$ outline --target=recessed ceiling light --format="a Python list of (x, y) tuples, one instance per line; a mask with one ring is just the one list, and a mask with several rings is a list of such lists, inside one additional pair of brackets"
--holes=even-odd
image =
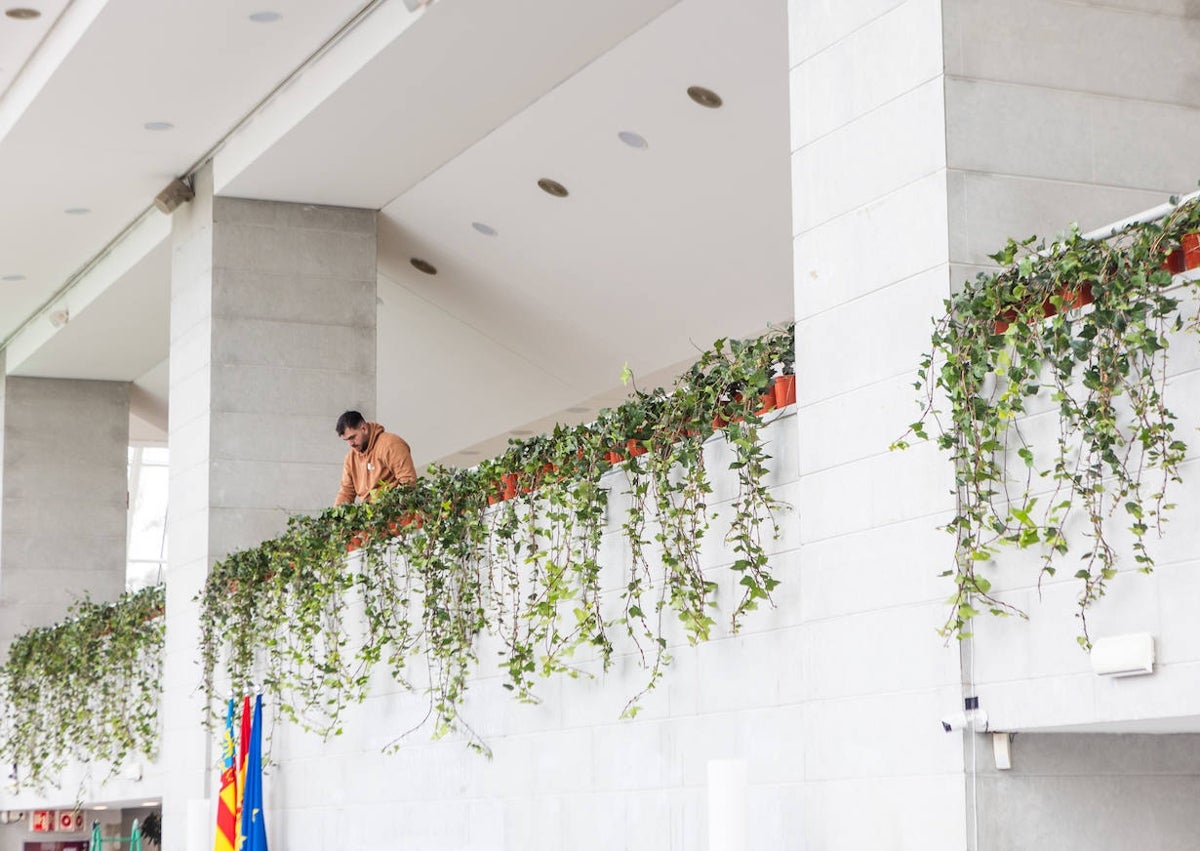
[(479, 222), (472, 222), (472, 228), (483, 235), (490, 236), (496, 236), (497, 232), (496, 229), (485, 223)]
[(9, 274), (3, 276), (0, 280), (7, 282), (17, 282), (26, 280), (26, 276), (21, 274)]
[(687, 94), (693, 101), (702, 106), (709, 108), (718, 108), (723, 105), (723, 100), (718, 94), (711, 90), (700, 86), (692, 86), (687, 89)]
[(8, 8), (5, 13), (7, 17), (18, 20), (32, 20), (40, 17), (41, 12), (35, 9), (23, 7)]
[(172, 123), (164, 121), (151, 121), (144, 124), (144, 129), (151, 131), (163, 131), (172, 129), (175, 127)]
[(643, 150), (649, 147), (646, 139), (637, 133), (630, 131), (621, 131), (617, 134), (620, 141), (633, 148)]
[(160, 805), (158, 801), (143, 801), (140, 806), (147, 807), (156, 807)]
[(418, 270), (429, 275), (436, 275), (439, 271), (430, 263), (420, 258), (415, 258), (415, 257), (410, 260), (411, 265)]
[(545, 192), (555, 197), (562, 198), (567, 197), (569, 193), (566, 187), (562, 184), (554, 180), (547, 178), (538, 179), (537, 185)]
[(80, 207), (66, 208), (64, 211), (67, 215), (86, 215), (92, 211), (88, 208)]
[(99, 805), (95, 805), (90, 809), (99, 810), (106, 810), (109, 808), (108, 805), (103, 805), (97, 804)]
[(271, 23), (279, 20), (283, 17), (280, 13), (272, 11), (259, 11), (248, 16), (251, 21), (259, 23)]

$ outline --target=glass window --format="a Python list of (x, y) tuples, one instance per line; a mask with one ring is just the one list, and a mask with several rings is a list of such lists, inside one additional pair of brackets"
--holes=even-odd
[(126, 587), (132, 590), (163, 581), (167, 556), (166, 520), (167, 514), (169, 459), (168, 450), (164, 447), (129, 447), (129, 514), (128, 518)]

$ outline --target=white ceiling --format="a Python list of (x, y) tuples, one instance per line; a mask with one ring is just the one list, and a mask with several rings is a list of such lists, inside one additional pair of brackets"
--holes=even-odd
[[(385, 207), (380, 218), (381, 295), (389, 321), (380, 327), (380, 417), (412, 432), (412, 443), (440, 458), (527, 420), (542, 425), (569, 407), (593, 407), (593, 397), (619, 387), (618, 375), (627, 361), (639, 375), (686, 360), (718, 336), (751, 334), (792, 315), (792, 276), (785, 18), (781, 3), (759, 2), (734, 6), (720, 0), (684, 0)], [(479, 411), (452, 432), (413, 425), (408, 400), (436, 393), (448, 374), (470, 374)], [(695, 83), (716, 90), (726, 102), (720, 110), (702, 108), (685, 93)], [(539, 177), (558, 179), (572, 192), (566, 199), (551, 198), (535, 185)], [(526, 397), (522, 418), (505, 424), (511, 394)], [(618, 140), (618, 131), (635, 131), (648, 141), (647, 149), (634, 149)], [(440, 273), (433, 278), (415, 270), (409, 262), (414, 255), (435, 264)], [(429, 372), (393, 367), (411, 362), (438, 364)], [(470, 226), (477, 220), (497, 230), (497, 236), (483, 236)]]
[[(27, 62), (50, 31), (68, 4), (70, 0), (46, 0), (35, 5), (41, 16), (33, 19), (15, 19), (6, 15), (0, 17), (0, 99), (4, 96)], [(16, 8), (15, 4), (6, 4), (5, 9)]]
[[(643, 379), (666, 374), (717, 336), (750, 333), (791, 315), (791, 262), (785, 0), (625, 0), (577, 6), (553, 0), (438, 0), (411, 30), (400, 33), (295, 120), (277, 121), (279, 137), (227, 168), (223, 195), (380, 207), (379, 418), (411, 439), (419, 460), (472, 461), (458, 450), (494, 451), (511, 430), (582, 416), (622, 396), (618, 375), (627, 361)], [(334, 3), (275, 2), (283, 21), (252, 26), (226, 2), (190, 5), (181, 0), (109, 0), (88, 36), (93, 64), (71, 57), (17, 128), (27, 132), (0, 140), (0, 181), (19, 174), (11, 152), (26, 152), (53, 196), (26, 222), (6, 192), (0, 205), (0, 275), (15, 267), (40, 270), (17, 290), (0, 289), (0, 332), (12, 329), (143, 208), (167, 180), (207, 148), (359, 4), (345, 3), (321, 23), (316, 19)], [(158, 248), (127, 264), (129, 271), (23, 360), (21, 374), (144, 379), (134, 393), (144, 420), (156, 423), (165, 407), (167, 251)], [(192, 51), (217, 73), (210, 86), (193, 74), (148, 84), (131, 76), (90, 87), (82, 77), (105, 73), (95, 57), (140, 31), (134, 19), (149, 6), (170, 7), (170, 31), (192, 13), (201, 32)], [(97, 134), (32, 156), (37, 137), (68, 132), (67, 112), (111, 85), (125, 85), (126, 97), (86, 111)], [(254, 65), (255, 39), (298, 17), (308, 27), (293, 36), (305, 49), (266, 51), (270, 72)], [(108, 200), (64, 200), (88, 164), (106, 176), (87, 185)], [(464, 381), (473, 391), (435, 417), (414, 414)], [(708, 85), (726, 100), (720, 110), (703, 109), (685, 96), (692, 84)], [(289, 86), (278, 103), (317, 88), (319, 64)], [(567, 184), (571, 197), (555, 200), (536, 188), (543, 175)], [(648, 139), (648, 149), (636, 151), (617, 140), (619, 130), (633, 130)], [(436, 278), (417, 273), (407, 261), (421, 255), (440, 269)], [(140, 128), (144, 120), (171, 120), (177, 129), (153, 135)], [(153, 109), (160, 88), (187, 110)], [(65, 217), (64, 204), (94, 207), (90, 216)], [(37, 179), (14, 184), (32, 204)], [(247, 133), (271, 126), (270, 104)], [(496, 227), (495, 238), (473, 231), (473, 220)], [(238, 36), (218, 48), (223, 27)]]
[[(275, 23), (256, 23), (247, 16), (259, 8), (240, 0), (77, 0), (33, 54), (0, 106), (0, 173), (0, 339), (5, 341), (29, 316), (153, 202), (154, 197), (176, 175), (185, 171), (366, 1), (362, 0), (268, 0), (264, 5), (283, 14)], [(81, 35), (67, 26), (84, 6), (94, 17)], [(144, 129), (146, 122), (171, 122), (173, 129), (158, 131)], [(49, 8), (63, 4), (22, 0), (23, 5)], [(71, 207), (90, 210), (88, 214), (66, 215)], [(62, 40), (70, 40), (69, 50), (62, 56)], [(1, 280), (20, 275), (24, 281)]]

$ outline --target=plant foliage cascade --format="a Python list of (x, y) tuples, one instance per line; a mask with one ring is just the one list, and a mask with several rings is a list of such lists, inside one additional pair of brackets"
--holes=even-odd
[[(504, 686), (521, 701), (534, 701), (538, 678), (604, 671), (623, 651), (644, 670), (644, 689), (654, 688), (668, 662), (672, 628), (694, 643), (708, 638), (716, 620), (717, 583), (701, 564), (700, 551), (716, 516), (703, 444), (716, 431), (730, 444), (737, 489), (728, 508), (721, 506), (727, 563), (737, 578), (739, 593), (727, 614), (735, 630), (745, 615), (768, 601), (778, 581), (769, 570), (765, 541), (774, 531), (774, 514), (780, 507), (765, 483), (768, 457), (762, 439), (764, 404), (776, 372), (791, 372), (794, 345), (791, 327), (750, 340), (718, 340), (669, 390), (636, 391), (620, 406), (602, 411), (596, 421), (511, 443), (507, 452), (470, 470), (435, 466), (414, 486), (383, 490), (367, 503), (291, 518), (286, 533), (253, 549), (236, 552), (213, 567), (201, 596), (202, 655), (210, 706), (225, 686), (244, 692), (252, 683), (272, 689), (283, 714), (324, 735), (341, 733), (346, 708), (365, 699), (380, 668), (405, 688), (425, 691), (435, 736), (454, 731), (486, 751), (461, 714), (470, 679), (484, 658), (497, 658)], [(617, 580), (602, 560), (613, 485), (626, 484), (619, 536), (627, 550), (625, 573)], [(636, 694), (625, 708), (630, 716), (640, 709)], [(615, 469), (624, 477), (601, 478)]]
[[(985, 569), (1004, 546), (1041, 549), (1043, 576), (1054, 574), (1063, 556), (1078, 553), (1080, 644), (1089, 647), (1086, 615), (1117, 572), (1120, 551), (1132, 552), (1135, 567), (1148, 573), (1155, 565), (1146, 541), (1149, 531), (1159, 529), (1169, 508), (1167, 485), (1178, 480), (1187, 447), (1176, 430), (1176, 414), (1166, 405), (1167, 357), (1172, 339), (1197, 330), (1194, 275), (1175, 276), (1186, 244), (1190, 254), (1200, 248), (1200, 205), (1193, 199), (1159, 221), (1131, 224), (1105, 240), (1086, 239), (1076, 227), (1046, 247), (1032, 238), (1009, 244), (992, 257), (1006, 268), (978, 276), (945, 302), (945, 312), (934, 320), (931, 352), (921, 361), (917, 387), (923, 414), (894, 448), (905, 448), (911, 438), (925, 439), (929, 430), (954, 463), (959, 508), (946, 529), (957, 541), (953, 573), (958, 587), (942, 631), (947, 635), (969, 636), (969, 621), (984, 609), (996, 614), (1022, 613), (995, 595)], [(1128, 542), (1116, 538), (1123, 525)]]
[(165, 593), (162, 584), (124, 594), (112, 604), (84, 600), (73, 605), (63, 623), (31, 630), (16, 638), (0, 674), (4, 763), (15, 766), (19, 784), (39, 788), (57, 783), (62, 771), (72, 759), (90, 768), (104, 764), (112, 777), (133, 757), (154, 758), (159, 738), (158, 716), (163, 658)]

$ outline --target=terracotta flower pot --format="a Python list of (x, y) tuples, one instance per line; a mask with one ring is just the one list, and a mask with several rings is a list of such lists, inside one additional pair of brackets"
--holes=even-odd
[(517, 494), (517, 489), (518, 475), (515, 473), (506, 473), (502, 478), (503, 485), (504, 489), (502, 498), (505, 500), (515, 498)]
[(1188, 270), (1200, 267), (1200, 233), (1190, 233), (1182, 236), (1181, 241), (1181, 247), (1184, 257), (1184, 268)]
[(638, 439), (629, 439), (626, 443), (626, 447), (629, 457), (634, 458), (645, 454), (649, 451)]
[(768, 392), (762, 394), (760, 398), (761, 405), (756, 411), (756, 416), (761, 416), (772, 410), (776, 407), (775, 395), (773, 389)]
[(615, 466), (619, 465), (624, 460), (620, 453), (614, 450), (610, 450), (605, 453), (605, 459), (610, 465)]
[[(1059, 293), (1062, 310), (1069, 311), (1079, 308), (1094, 301), (1094, 297), (1091, 281), (1086, 281), (1078, 287), (1073, 289), (1062, 289)], [(1019, 318), (1018, 308), (1010, 307), (1002, 311), (994, 322), (994, 331), (997, 335), (1005, 333), (1009, 326)], [(1048, 318), (1058, 313), (1059, 307), (1055, 304), (1053, 299), (1047, 298), (1041, 303), (1041, 317), (1035, 315), (1028, 318), (1029, 323), (1035, 322), (1040, 318)]]
[(774, 383), (775, 404), (779, 409), (796, 403), (796, 375), (794, 373), (776, 376)]
[(1015, 321), (1017, 317), (1017, 310), (1010, 308), (1002, 312), (994, 324), (995, 333), (999, 335), (1005, 333), (1009, 327), (1011, 323)]
[(1162, 263), (1162, 268), (1166, 269), (1173, 275), (1181, 273), (1186, 270), (1185, 254), (1183, 249), (1179, 248), (1172, 251), (1168, 254), (1166, 260)]
[(796, 378), (794, 373), (777, 375), (774, 380), (773, 388), (776, 398), (776, 406), (780, 408), (796, 403)]

